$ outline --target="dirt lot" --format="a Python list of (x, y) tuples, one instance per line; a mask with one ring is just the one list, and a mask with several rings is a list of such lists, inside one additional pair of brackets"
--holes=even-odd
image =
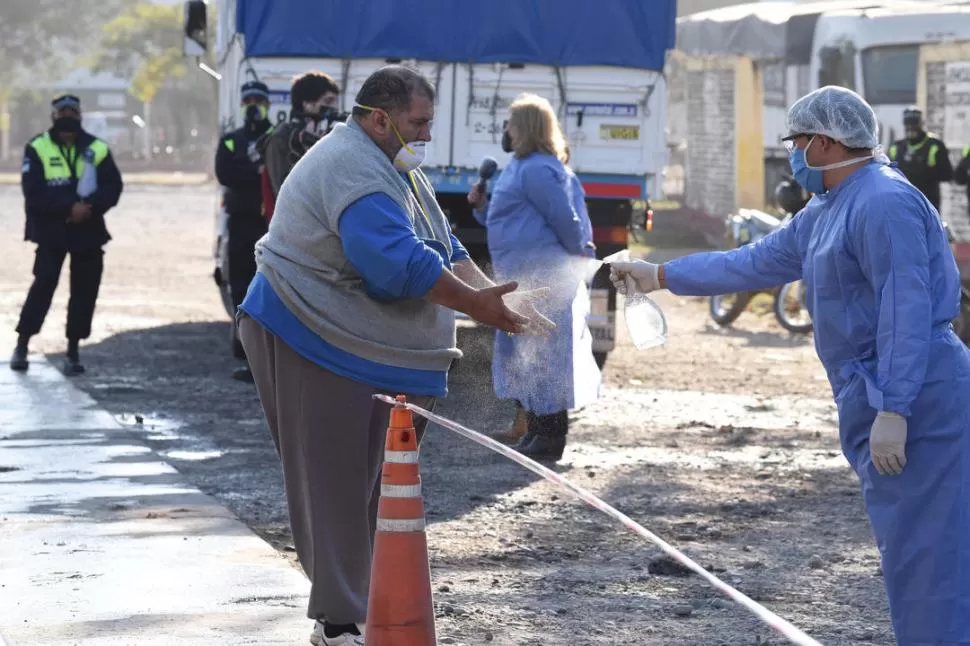
[[(679, 547), (731, 583), (827, 644), (892, 644), (875, 551), (855, 479), (838, 450), (834, 405), (808, 338), (792, 338), (768, 317), (746, 312), (730, 331), (712, 325), (703, 301), (662, 295), (672, 334), (666, 347), (638, 353), (625, 340), (609, 361), (602, 401), (577, 415), (562, 472)], [(442, 644), (642, 644), (675, 646), (780, 644), (785, 641), (696, 577), (666, 573), (658, 550), (524, 470), (442, 429), (433, 429), (422, 453), (440, 640)], [(280, 473), (252, 387), (229, 379), (228, 326), (211, 279), (214, 194), (210, 187), (131, 187), (110, 219), (114, 237), (106, 256), (107, 271), (92, 339), (82, 351), (90, 372), (76, 383), (144, 437), (146, 442), (290, 557)], [(497, 430), (510, 422), (511, 407), (490, 397), (488, 370), (476, 350), (490, 343), (489, 334), (471, 333), (461, 339), (470, 357), (453, 377), (451, 394), (438, 411), (480, 430)], [(0, 272), (0, 351), (12, 350), (17, 313), (30, 279), (31, 248), (20, 241), (23, 219), (18, 188), (0, 186), (0, 217), (7, 234), (0, 246), (5, 261)], [(62, 288), (44, 331), (31, 349), (61, 357), (66, 294)], [(294, 621), (302, 621), (302, 608), (294, 608)]]

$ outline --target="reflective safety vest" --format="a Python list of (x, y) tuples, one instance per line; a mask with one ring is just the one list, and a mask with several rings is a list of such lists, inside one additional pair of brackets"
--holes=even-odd
[[(937, 139), (933, 133), (926, 133), (925, 138), (916, 144), (911, 144), (907, 143), (907, 160), (918, 153), (923, 146), (931, 139)], [(939, 152), (939, 146), (936, 142), (930, 144), (926, 159), (927, 166), (931, 168), (937, 166), (937, 159)], [(889, 158), (893, 161), (898, 161), (898, 147), (895, 143), (890, 146), (889, 153)]]
[[(100, 139), (94, 139), (83, 153), (78, 154), (73, 146), (65, 149), (69, 157), (73, 157), (72, 161), (64, 157), (61, 146), (52, 137), (48, 131), (31, 141), (30, 146), (36, 153), (44, 168), (44, 175), (48, 186), (58, 186), (69, 185), (73, 180), (77, 180), (83, 176), (85, 165), (89, 159), (96, 169), (109, 154), (109, 146)], [(74, 162), (74, 169), (70, 168), (70, 161)]]

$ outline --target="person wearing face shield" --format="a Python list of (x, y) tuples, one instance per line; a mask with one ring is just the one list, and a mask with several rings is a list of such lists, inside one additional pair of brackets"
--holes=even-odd
[[(388, 66), (375, 71), (362, 85), (351, 117), (311, 147), (283, 182), (268, 232), (255, 246), (258, 271), (237, 316), (240, 336), (251, 366), (265, 416), (282, 463), (290, 519), (299, 560), (312, 584), (307, 615), (315, 621), (311, 643), (329, 646), (363, 644), (371, 556), (389, 407), (373, 399), (374, 393), (405, 394), (412, 403), (430, 409), (447, 391), (448, 369), (461, 354), (456, 345), (456, 310), (509, 333), (536, 333), (552, 324), (530, 305), (539, 295), (515, 293), (516, 283), (496, 285), (477, 268), (451, 230), (427, 177), (421, 171), (435, 110), (435, 88), (422, 74), (403, 66)], [(415, 420), (420, 440), (426, 421)]]
[(321, 72), (311, 71), (296, 77), (291, 87), (291, 113), (289, 122), (277, 126), (261, 138), (258, 144), (268, 177), (272, 196), (275, 200), (283, 182), (295, 164), (317, 140), (325, 134), (330, 118), (335, 115), (340, 89), (331, 76)]
[(29, 369), (28, 348), (30, 338), (40, 332), (50, 307), (66, 257), (70, 254), (70, 299), (68, 305), (66, 333), (68, 345), (63, 370), (67, 376), (80, 375), (85, 369), (79, 358), (79, 343), (90, 336), (93, 317), (103, 272), (103, 247), (111, 238), (105, 224), (105, 214), (118, 204), (123, 187), (122, 178), (107, 144), (82, 128), (81, 102), (77, 96), (63, 95), (52, 101), (52, 128), (28, 142), (24, 152), (21, 183), (25, 200), (26, 220), (25, 239), (37, 245), (33, 269), (34, 279), (22, 309), (17, 328), (18, 341), (10, 363), (11, 370), (22, 371)]
[[(254, 252), (255, 243), (267, 232), (267, 221), (263, 214), (263, 201), (260, 174), (261, 160), (257, 142), (263, 135), (271, 130), (269, 115), (270, 100), (268, 87), (260, 81), (250, 81), (241, 86), (241, 114), (244, 122), (241, 127), (226, 134), (219, 141), (215, 161), (216, 178), (223, 188), (224, 207), (228, 217), (228, 261), (230, 292), (234, 309), (239, 306), (256, 271)], [(251, 383), (252, 376), (248, 366), (234, 370), (233, 378)]]
[(795, 180), (814, 196), (795, 219), (757, 243), (729, 251), (693, 254), (660, 266), (642, 261), (611, 264), (611, 278), (622, 291), (629, 276), (641, 293), (665, 288), (679, 295), (709, 295), (768, 288), (802, 278), (807, 288), (817, 353), (827, 373), (837, 403), (842, 451), (861, 481), (864, 502), (880, 554), (895, 635), (899, 646), (956, 646), (970, 643), (970, 397), (970, 353), (949, 325), (959, 312), (960, 278), (939, 216), (926, 197), (891, 166), (877, 148), (877, 122), (872, 108), (854, 92), (829, 85), (805, 96), (788, 109), (787, 120), (791, 164)]
[(940, 184), (953, 180), (953, 170), (945, 144), (933, 134), (925, 131), (922, 112), (913, 106), (904, 111), (903, 123), (905, 130), (905, 138), (895, 142), (889, 147), (889, 158), (897, 164), (898, 168), (914, 186), (924, 194), (938, 212), (941, 202)]

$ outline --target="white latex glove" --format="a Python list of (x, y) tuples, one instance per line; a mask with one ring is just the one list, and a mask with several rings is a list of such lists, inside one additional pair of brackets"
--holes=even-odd
[(905, 451), (905, 447), (907, 436), (907, 422), (905, 418), (898, 414), (882, 410), (877, 416), (871, 428), (869, 442), (870, 454), (874, 466), (880, 475), (900, 475), (907, 462)]
[(659, 265), (640, 260), (634, 260), (625, 262), (610, 262), (610, 279), (619, 293), (629, 297), (633, 291), (647, 294), (660, 288), (658, 275)]

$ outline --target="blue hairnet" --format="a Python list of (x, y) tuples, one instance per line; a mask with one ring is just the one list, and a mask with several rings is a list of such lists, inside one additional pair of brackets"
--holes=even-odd
[(787, 114), (787, 127), (790, 134), (811, 134), (828, 136), (850, 148), (876, 148), (878, 144), (878, 122), (872, 107), (857, 93), (839, 86), (826, 86), (807, 94), (792, 105)]

